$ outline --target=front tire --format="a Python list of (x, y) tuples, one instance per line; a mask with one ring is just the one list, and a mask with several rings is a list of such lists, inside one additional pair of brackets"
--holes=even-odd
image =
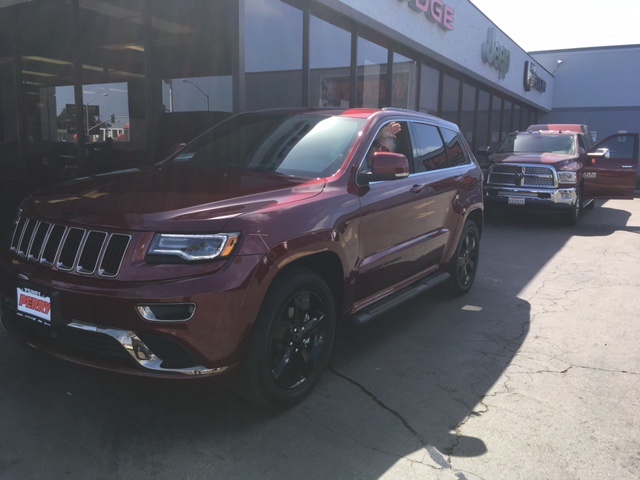
[(248, 347), (247, 355), (238, 384), (240, 393), (251, 401), (270, 407), (287, 407), (298, 403), (311, 393), (327, 365), (335, 337), (336, 319), (333, 294), (324, 280), (313, 271), (296, 269), (283, 274), (274, 281), (265, 298), (255, 323)]
[(450, 277), (448, 281), (447, 288), (449, 292), (455, 295), (461, 295), (466, 293), (470, 290), (475, 278), (478, 266), (480, 247), (480, 235), (476, 224), (471, 220), (467, 220), (449, 269)]
[(576, 200), (575, 204), (568, 213), (566, 217), (566, 221), (567, 225), (571, 226), (575, 226), (578, 222), (582, 208), (582, 199), (581, 190), (577, 188), (576, 193)]

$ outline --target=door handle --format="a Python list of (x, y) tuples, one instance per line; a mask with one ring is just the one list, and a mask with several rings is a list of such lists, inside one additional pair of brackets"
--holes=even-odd
[(420, 185), (416, 184), (409, 190), (413, 193), (419, 193), (425, 190), (427, 186), (427, 184), (424, 184)]

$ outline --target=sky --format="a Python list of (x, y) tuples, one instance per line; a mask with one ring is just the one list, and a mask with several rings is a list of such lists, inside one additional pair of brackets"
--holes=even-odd
[(601, 46), (640, 44), (640, 0), (469, 0), (501, 30), (527, 52), (546, 50), (566, 49)]

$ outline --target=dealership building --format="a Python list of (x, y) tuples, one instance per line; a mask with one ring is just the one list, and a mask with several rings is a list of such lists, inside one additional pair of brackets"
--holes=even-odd
[(588, 123), (598, 139), (619, 131), (640, 131), (640, 89), (636, 88), (640, 72), (640, 45), (526, 53), (468, 0), (0, 0), (0, 185), (3, 221), (10, 217), (18, 198), (28, 192), (67, 178), (154, 163), (217, 121), (237, 112), (277, 107), (395, 107), (431, 113), (457, 123), (472, 148), (498, 144), (507, 132), (544, 122)]

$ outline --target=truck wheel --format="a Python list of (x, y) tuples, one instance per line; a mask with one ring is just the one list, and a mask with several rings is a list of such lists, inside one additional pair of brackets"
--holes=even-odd
[(477, 226), (472, 220), (467, 220), (461, 237), (449, 269), (450, 277), (447, 286), (448, 291), (455, 295), (461, 295), (467, 293), (471, 287), (474, 281), (478, 266), (480, 247), (480, 238)]
[(320, 276), (309, 270), (295, 269), (276, 279), (266, 295), (255, 323), (254, 329), (249, 341), (247, 354), (237, 386), (240, 393), (251, 401), (270, 407), (285, 407), (293, 405), (306, 397), (318, 382), (328, 362), (335, 335), (336, 319), (334, 301), (331, 290)]
[(582, 198), (580, 189), (576, 189), (576, 200), (575, 204), (568, 213), (566, 217), (566, 221), (567, 225), (571, 226), (575, 226), (578, 222), (579, 217), (582, 209)]

